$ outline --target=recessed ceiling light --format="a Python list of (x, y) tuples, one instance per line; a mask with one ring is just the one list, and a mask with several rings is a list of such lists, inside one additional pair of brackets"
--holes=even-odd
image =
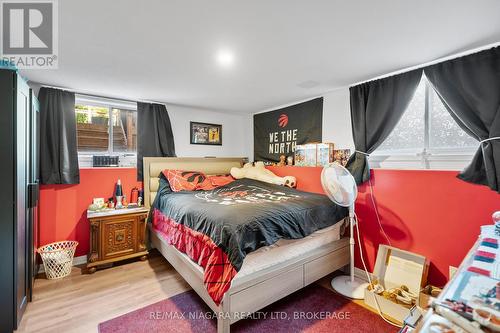
[(219, 65), (223, 67), (230, 67), (233, 65), (234, 61), (234, 55), (232, 51), (224, 49), (226, 50), (222, 50), (218, 51), (217, 56), (216, 54), (216, 59)]

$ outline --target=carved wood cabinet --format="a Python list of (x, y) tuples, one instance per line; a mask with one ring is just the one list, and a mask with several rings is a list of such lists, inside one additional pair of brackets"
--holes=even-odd
[(145, 244), (146, 232), (146, 221), (148, 210), (143, 207), (139, 208), (116, 210), (100, 212), (88, 212), (87, 214), (90, 224), (90, 248), (87, 263), (88, 272), (92, 274), (96, 271), (97, 266), (111, 263), (122, 260), (138, 257), (142, 260), (146, 260), (148, 252)]

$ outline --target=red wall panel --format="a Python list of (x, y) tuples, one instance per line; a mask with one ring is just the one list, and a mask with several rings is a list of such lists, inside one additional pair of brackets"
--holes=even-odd
[[(491, 214), (500, 208), (500, 195), (484, 186), (470, 184), (457, 179), (455, 171), (411, 170), (387, 170), (377, 169), (372, 171), (372, 180), (374, 199), (377, 205), (381, 222), (393, 246), (424, 255), (430, 260), (429, 282), (441, 286), (448, 280), (448, 265), (457, 266), (466, 254), (479, 234), (481, 225), (491, 223)], [(364, 185), (359, 188), (356, 210), (360, 221), (360, 227), (365, 257), (371, 271), (373, 267), (378, 245), (387, 243), (377, 222), (369, 186)], [(296, 176), (298, 183), (298, 189), (322, 193), (320, 178), (321, 168), (287, 167), (269, 167), (273, 172), (281, 176), (287, 175)], [(356, 266), (361, 268), (358, 251), (356, 247)]]
[[(451, 171), (395, 170), (378, 170), (373, 171), (372, 181), (374, 197), (380, 214), (381, 222), (389, 237), (393, 246), (425, 255), (431, 262), (429, 282), (442, 286), (447, 280), (449, 265), (458, 265), (478, 235), (480, 225), (491, 223), (491, 215), (493, 211), (500, 210), (500, 195), (483, 186), (469, 184), (456, 178), (456, 172)], [(76, 256), (87, 254), (89, 246), (89, 225), (85, 215), (86, 209), (94, 197), (102, 197), (107, 198), (113, 195), (114, 185), (119, 177), (122, 181), (125, 193), (129, 197), (132, 187), (141, 185), (136, 179), (136, 168), (103, 168), (101, 169), (81, 169), (81, 183), (77, 185), (46, 185), (41, 187), (40, 212), (40, 243), (44, 244), (58, 240), (71, 239), (79, 241)], [(359, 195), (356, 206), (357, 213), (359, 217), (363, 246), (370, 271), (373, 266), (378, 245), (387, 243), (379, 227), (375, 216), (369, 187), (364, 185), (359, 188)], [(299, 190), (323, 193), (320, 181), (321, 168), (309, 167), (268, 167), (279, 176), (290, 175), (297, 177)], [(356, 266), (361, 267), (359, 258), (356, 258)]]
[(141, 185), (137, 180), (136, 168), (95, 168), (93, 169), (80, 169), (80, 184), (74, 185), (42, 185), (40, 192), (40, 233), (39, 237), (41, 245), (62, 240), (77, 240), (79, 244), (76, 251), (75, 256), (79, 256), (87, 254), (89, 247), (89, 223), (86, 217), (86, 208), (92, 203), (92, 199), (96, 197), (102, 197), (106, 199), (113, 196), (115, 184), (117, 179), (121, 179), (123, 186), (124, 194), (130, 199), (131, 188)]

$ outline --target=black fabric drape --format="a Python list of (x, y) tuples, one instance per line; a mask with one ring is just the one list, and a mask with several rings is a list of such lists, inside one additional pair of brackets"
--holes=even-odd
[(450, 113), (459, 126), (472, 136), (481, 141), (493, 138), (497, 139), (482, 142), (470, 165), (458, 175), (459, 178), (468, 182), (486, 185), (500, 193), (500, 141), (497, 137), (500, 137), (500, 46), (492, 49), (433, 65), (423, 69), (426, 75)]
[(169, 116), (165, 105), (137, 102), (138, 115), (137, 138), (138, 145), (137, 154), (137, 168), (138, 180), (143, 180), (143, 157), (175, 157), (175, 151), (174, 140)]
[(370, 179), (370, 169), (368, 163), (367, 156), (375, 150), (387, 138), (399, 121), (413, 97), (422, 75), (422, 70), (420, 69), (390, 77), (361, 84), (350, 88), (350, 95), (352, 130), (356, 150), (349, 160), (346, 167), (353, 175), (358, 185)]
[(78, 184), (80, 180), (79, 175), (75, 107), (75, 93), (51, 88), (41, 87), (38, 96), (40, 104), (40, 171), (42, 184)]

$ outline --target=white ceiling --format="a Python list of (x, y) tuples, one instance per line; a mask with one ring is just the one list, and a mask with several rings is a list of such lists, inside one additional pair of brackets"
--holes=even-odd
[[(322, 0), (256, 0), (250, 1), (228, 0), (180, 0), (176, 1), (154, 0), (59, 0), (59, 70), (23, 71), (24, 75), (33, 81), (105, 96), (165, 102), (225, 111), (252, 113), (275, 106), (319, 95), (328, 91), (399, 69), (430, 61), (457, 52), (500, 41), (500, 0), (468, 0)], [(230, 68), (221, 68), (214, 59), (221, 48), (234, 52), (234, 65)]]

